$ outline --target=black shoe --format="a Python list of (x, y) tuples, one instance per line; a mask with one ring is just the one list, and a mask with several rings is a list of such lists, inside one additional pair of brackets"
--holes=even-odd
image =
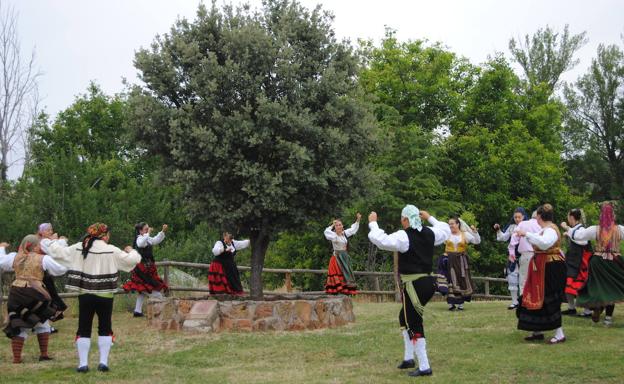
[(54, 359), (48, 356), (40, 356), (39, 359), (39, 361), (49, 361)]
[(89, 370), (88, 366), (83, 366), (78, 368), (77, 367), (76, 372), (81, 373), (87, 373)]
[(462, 311), (464, 310), (464, 307), (463, 306), (459, 306), (458, 305), (457, 310)]
[(97, 368), (98, 371), (103, 372), (107, 372), (109, 371), (109, 367), (108, 366), (101, 363), (100, 363)]
[(544, 340), (544, 334), (533, 334), (524, 338), (525, 341), (539, 341)]
[(133, 317), (144, 317), (144, 314), (139, 312), (134, 312), (133, 315)]
[(456, 306), (454, 305), (451, 306), (447, 309), (450, 311), (454, 311), (456, 310)]
[(561, 311), (562, 316), (563, 315), (569, 315), (573, 316), (578, 314), (577, 313), (576, 309), (567, 309), (569, 310)]
[(430, 376), (432, 375), (432, 371), (430, 367), (429, 369), (422, 371), (419, 369), (412, 371), (408, 373), (408, 376), (412, 377), (423, 376)]
[(517, 308), (518, 306), (518, 304), (510, 304), (507, 308), (508, 310), (512, 310)]
[(50, 333), (52, 334), (60, 332), (57, 330), (59, 329), (57, 329), (53, 327), (51, 327)]
[(415, 368), (415, 362), (412, 358), (411, 360), (403, 360), (401, 364), (397, 366), (398, 369), (402, 369)]
[(577, 317), (585, 318), (589, 318), (592, 317), (592, 313), (587, 313), (584, 312), (577, 314)]

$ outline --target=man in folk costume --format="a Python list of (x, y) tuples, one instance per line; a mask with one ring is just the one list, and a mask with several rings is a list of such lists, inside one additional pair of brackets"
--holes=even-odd
[[(406, 205), (402, 211), (401, 216), (401, 224), (403, 229), (388, 235), (377, 224), (377, 214), (373, 211), (369, 216), (369, 240), (379, 248), (383, 250), (398, 252), (398, 266), (402, 287), (403, 305), (399, 314), (399, 322), (402, 328), (405, 348), (404, 360), (398, 368), (402, 369), (415, 367), (414, 353), (418, 361), (418, 368), (408, 374), (412, 376), (427, 376), (432, 374), (427, 355), (423, 319), (424, 307), (434, 294), (435, 290), (435, 278), (431, 275), (432, 270), (434, 246), (442, 244), (450, 237), (450, 229), (448, 224), (440, 222), (424, 211), (419, 211), (414, 205)], [(421, 220), (427, 220), (433, 227), (423, 226)]]
[[(511, 237), (508, 247), (509, 259), (516, 259), (516, 253), (521, 254), (518, 261), (519, 283), (519, 294), (522, 296), (528, 272), (529, 263), (534, 254), (534, 249), (525, 236), (519, 236), (515, 232)], [(537, 233), (541, 231), (541, 228), (538, 223), (536, 217), (536, 212), (533, 212), (531, 219), (522, 221), (518, 224), (515, 230), (524, 232), (525, 233)]]
[(561, 303), (565, 301), (566, 266), (561, 250), (561, 235), (557, 226), (553, 223), (554, 213), (551, 204), (544, 204), (537, 209), (537, 220), (542, 230), (538, 233), (530, 233), (519, 230), (515, 232), (520, 236), (525, 237), (534, 247), (534, 255), (530, 261), (526, 281), (523, 291), (521, 303), (516, 312), (518, 319), (518, 329), (533, 332), (530, 336), (525, 337), (526, 341), (544, 340), (543, 332), (547, 330), (556, 330), (554, 335), (547, 344), (554, 344), (561, 343), (566, 341), (562, 326)]
[(130, 272), (141, 260), (140, 254), (129, 245), (122, 250), (108, 243), (110, 239), (110, 231), (107, 225), (102, 223), (96, 223), (88, 227), (86, 234), (81, 242), (68, 247), (63, 238), (56, 242), (47, 245), (48, 252), (57, 261), (68, 268), (66, 289), (78, 292), (79, 315), (78, 330), (76, 336), (76, 345), (80, 362), (76, 372), (88, 373), (88, 357), (90, 348), (93, 319), (97, 313), (98, 319), (98, 344), (100, 355), (98, 370), (104, 372), (109, 371), (108, 359), (113, 340), (112, 322), (113, 296), (117, 289), (119, 270)]
[(52, 299), (43, 282), (45, 272), (57, 276), (63, 275), (67, 269), (54, 261), (51, 257), (41, 252), (39, 238), (35, 235), (28, 235), (23, 239), (17, 253), (6, 254), (5, 249), (8, 245), (7, 243), (0, 243), (0, 270), (5, 271), (15, 271), (15, 279), (10, 288), (7, 307), (9, 318), (4, 331), (7, 337), (11, 338), (11, 343), (13, 355), (13, 363), (21, 363), (23, 346), (29, 332), (32, 328), (37, 335), (40, 351), (39, 361), (51, 360), (48, 354), (48, 347), (50, 331), (48, 320), (53, 318), (57, 314), (57, 310), (53, 303)]

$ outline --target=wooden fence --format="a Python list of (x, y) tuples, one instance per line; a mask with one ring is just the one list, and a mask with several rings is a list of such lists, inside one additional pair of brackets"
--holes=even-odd
[[(292, 269), (270, 268), (263, 268), (263, 273), (268, 274), (284, 274), (284, 286), (287, 292), (293, 292), (292, 276), (295, 274), (305, 274), (326, 275), (328, 271), (317, 269)], [(473, 277), (473, 281), (483, 283), (484, 290), (473, 295), (475, 297), (489, 299), (510, 299), (510, 296), (502, 295), (495, 295), (491, 294), (491, 283), (498, 283), (506, 284), (507, 280), (503, 278), (481, 277)], [(170, 280), (170, 267), (204, 269), (208, 271), (210, 264), (184, 262), (163, 260), (165, 261), (157, 262), (158, 266), (163, 268), (163, 279), (168, 285)], [(392, 272), (353, 271), (356, 276), (394, 278)], [(208, 287), (183, 287), (171, 286), (169, 290), (173, 292), (177, 291), (182, 292), (186, 291), (193, 292), (208, 292)], [(372, 290), (360, 290), (358, 293), (372, 295), (391, 295), (397, 293), (396, 291)], [(60, 297), (67, 298), (77, 297), (78, 293), (60, 293)], [(2, 297), (2, 301), (7, 300), (2, 291), (2, 274), (0, 274), (0, 297)], [(323, 293), (323, 291), (305, 291), (298, 294), (316, 294)], [(238, 266), (239, 271), (250, 271), (252, 267), (246, 266)], [(119, 288), (115, 294), (121, 294), (126, 293)]]

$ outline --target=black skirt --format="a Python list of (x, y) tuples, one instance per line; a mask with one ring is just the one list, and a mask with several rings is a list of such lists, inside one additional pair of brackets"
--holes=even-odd
[(52, 318), (56, 312), (56, 307), (40, 292), (34, 288), (26, 287), (17, 287), (11, 286), (9, 293), (7, 306), (9, 317), (8, 323), (4, 329), (6, 336), (10, 338), (16, 336), (21, 332), (21, 328), (32, 328), (38, 323), (42, 323)]
[[(518, 324), (517, 328), (520, 330), (537, 332), (557, 329), (562, 326), (561, 307), (561, 303), (565, 301), (566, 265), (564, 261), (553, 261), (546, 263), (545, 267), (544, 302), (542, 308), (535, 310), (529, 310), (520, 305), (517, 309), (516, 313), (518, 320)], [(522, 303), (522, 297), (518, 300)]]

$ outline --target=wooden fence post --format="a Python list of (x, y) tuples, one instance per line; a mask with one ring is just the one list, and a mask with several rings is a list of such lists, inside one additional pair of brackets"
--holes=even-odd
[(485, 294), (486, 296), (490, 296), (490, 289), (489, 280), (485, 280)]
[[(168, 261), (166, 258), (164, 261), (165, 265), (164, 266), (163, 278), (164, 282), (168, 287), (169, 285), (169, 268)], [(165, 296), (169, 296), (169, 292), (167, 292)]]
[(286, 272), (285, 275), (285, 283), (286, 291), (289, 293), (293, 292), (292, 291), (292, 283), (291, 274), (290, 272)]

